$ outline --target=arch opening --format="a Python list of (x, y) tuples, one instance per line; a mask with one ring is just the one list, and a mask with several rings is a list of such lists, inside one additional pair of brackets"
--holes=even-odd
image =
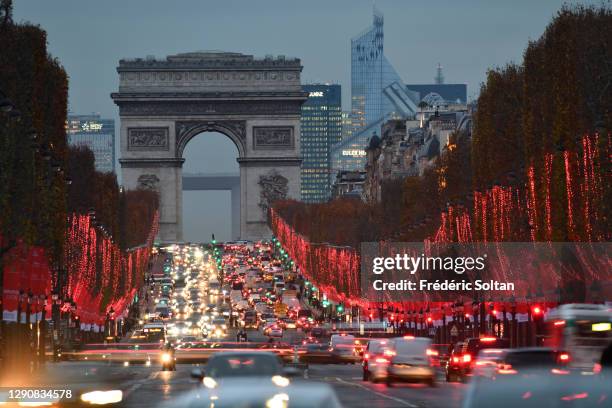
[(182, 188), (183, 240), (190, 242), (208, 242), (214, 232), (217, 241), (227, 241), (237, 239), (240, 235), (240, 177), (239, 168), (236, 158), (241, 156), (239, 144), (228, 134), (205, 130), (198, 132), (194, 131), (185, 138), (177, 152), (184, 161), (182, 174), (183, 179)]

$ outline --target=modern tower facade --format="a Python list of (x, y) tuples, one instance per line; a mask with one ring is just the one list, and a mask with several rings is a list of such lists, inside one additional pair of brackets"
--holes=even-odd
[(302, 86), (303, 91), (308, 93), (308, 99), (301, 107), (301, 132), (300, 145), (303, 158), (301, 173), (301, 196), (303, 201), (312, 203), (328, 201), (331, 196), (330, 171), (330, 150), (332, 146), (340, 142), (342, 137), (341, 85), (314, 84)]
[(86, 146), (94, 153), (96, 170), (103, 172), (115, 172), (115, 127), (114, 120), (101, 118), (100, 115), (93, 114), (91, 115), (69, 115), (66, 124), (68, 143), (73, 146)]
[(384, 54), (384, 18), (380, 12), (374, 10), (373, 22), (371, 26), (351, 40), (351, 105), (352, 133), (349, 138), (343, 138), (342, 142), (332, 148), (332, 165), (334, 173), (340, 170), (356, 170), (363, 169), (366, 160), (365, 149), (374, 132), (380, 135), (381, 124), (390, 119), (412, 118), (418, 111), (416, 95), (408, 90), (399, 76)]

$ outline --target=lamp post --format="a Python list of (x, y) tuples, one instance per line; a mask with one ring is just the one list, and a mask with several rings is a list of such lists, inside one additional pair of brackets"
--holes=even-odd
[(52, 336), (52, 342), (54, 361), (57, 361), (59, 351), (60, 347), (60, 311), (61, 300), (57, 291), (53, 291), (51, 296), (52, 316), (53, 331)]
[(45, 295), (40, 295), (39, 298), (41, 306), (42, 306), (41, 311), (41, 319), (39, 323), (39, 340), (38, 344), (39, 350), (39, 362), (42, 366), (45, 362), (45, 353), (46, 331), (46, 318), (47, 296)]

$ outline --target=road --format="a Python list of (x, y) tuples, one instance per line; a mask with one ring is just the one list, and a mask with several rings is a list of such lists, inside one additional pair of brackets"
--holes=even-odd
[[(195, 387), (201, 387), (200, 383), (189, 376), (195, 365), (178, 365), (176, 372), (160, 371), (158, 366), (131, 365), (126, 367), (120, 364), (73, 362), (63, 362), (55, 364), (49, 364), (46, 372), (47, 383), (70, 384), (74, 387), (105, 390), (114, 389), (121, 389), (124, 394), (123, 406), (150, 408), (172, 401)], [(465, 384), (439, 382), (438, 388), (431, 388), (423, 385), (401, 384), (389, 389), (386, 385), (368, 383), (361, 380), (361, 367), (357, 365), (310, 365), (304, 377), (293, 381), (319, 381), (331, 384), (344, 407), (409, 407), (446, 408), (459, 407), (466, 388)]]

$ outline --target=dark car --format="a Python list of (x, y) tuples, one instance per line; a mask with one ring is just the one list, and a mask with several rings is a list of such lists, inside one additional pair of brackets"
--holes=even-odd
[(553, 373), (560, 374), (570, 373), (565, 369), (570, 361), (570, 356), (567, 352), (545, 347), (531, 347), (527, 348), (509, 349), (504, 351), (498, 361), (497, 375), (515, 375), (522, 371), (534, 369), (557, 370)]
[(375, 382), (381, 379), (386, 379), (387, 368), (390, 361), (391, 353), (385, 353), (389, 351), (391, 345), (389, 339), (371, 339), (368, 343), (364, 353), (362, 362), (363, 380)]
[(204, 376), (219, 380), (238, 377), (264, 377), (269, 378), (276, 375), (283, 375), (283, 366), (282, 361), (276, 354), (265, 352), (222, 352), (214, 355), (209, 359), (203, 372)]
[(486, 408), (491, 407), (502, 408), (519, 407), (523, 408), (572, 407), (582, 408), (599, 407), (610, 407), (611, 387), (609, 378), (592, 374), (586, 375), (582, 372), (573, 371), (566, 366), (571, 359), (571, 355), (563, 351), (544, 347), (504, 349), (497, 363), (496, 371), (492, 380), (477, 376), (471, 382), (463, 401), (463, 408)]
[(455, 344), (446, 364), (446, 379), (448, 382), (457, 381), (463, 381), (471, 374), (476, 357), (480, 350), (490, 348), (501, 349), (508, 348), (509, 344), (508, 340), (495, 337), (483, 337), (479, 338), (471, 338), (463, 342)]
[(336, 362), (331, 353), (327, 344), (313, 343), (309, 343), (302, 346), (300, 351), (300, 362), (304, 363), (321, 364), (331, 364)]

